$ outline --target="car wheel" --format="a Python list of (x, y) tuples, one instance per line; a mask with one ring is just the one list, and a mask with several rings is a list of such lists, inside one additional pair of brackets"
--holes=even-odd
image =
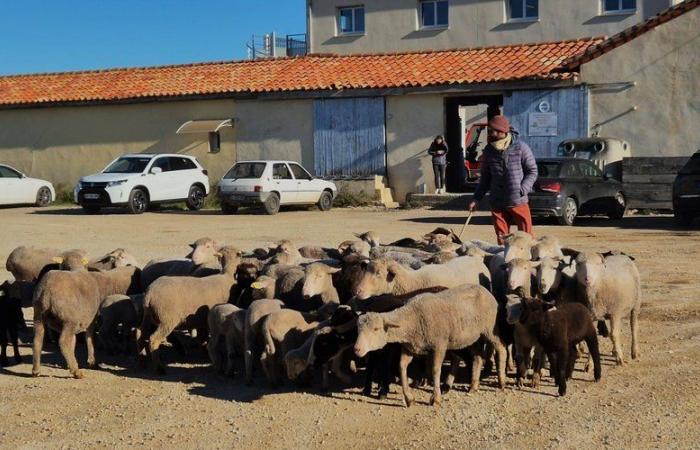
[(277, 193), (271, 193), (267, 198), (264, 203), (264, 208), (266, 213), (270, 215), (278, 214), (280, 205), (280, 199)]
[(608, 212), (608, 217), (613, 220), (619, 220), (623, 218), (626, 211), (626, 201), (624, 196), (621, 192), (617, 192), (614, 198), (614, 205), (609, 213)]
[(141, 214), (145, 212), (148, 208), (149, 202), (147, 194), (141, 189), (133, 189), (129, 195), (128, 208), (130, 213), (135, 214)]
[(198, 186), (192, 186), (189, 191), (188, 197), (186, 201), (186, 204), (189, 210), (196, 211), (201, 209), (204, 205), (205, 198), (206, 194), (202, 188)]
[(578, 213), (578, 209), (576, 201), (573, 197), (568, 197), (565, 201), (563, 209), (562, 215), (557, 218), (559, 224), (562, 225), (572, 226), (575, 220)]
[(677, 226), (686, 227), (690, 226), (693, 220), (693, 217), (680, 211), (676, 210), (674, 210), (674, 221)]
[(99, 213), (101, 208), (98, 206), (92, 206), (82, 205), (82, 209), (88, 214), (95, 214)]
[(327, 211), (331, 209), (332, 207), (333, 201), (333, 197), (331, 193), (327, 191), (324, 191), (321, 195), (317, 205), (320, 211)]
[(49, 188), (43, 185), (38, 191), (36, 197), (36, 206), (41, 207), (48, 206), (51, 202), (51, 192)]
[(238, 205), (234, 205), (226, 203), (222, 203), (221, 207), (223, 214), (233, 214), (237, 212), (238, 210)]

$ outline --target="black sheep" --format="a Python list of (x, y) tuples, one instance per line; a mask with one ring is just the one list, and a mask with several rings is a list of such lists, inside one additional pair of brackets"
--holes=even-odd
[(559, 389), (559, 395), (563, 396), (566, 392), (566, 380), (571, 378), (577, 354), (575, 345), (585, 340), (594, 363), (594, 377), (597, 382), (601, 377), (601, 364), (597, 336), (590, 312), (584, 305), (577, 303), (569, 303), (558, 306), (538, 299), (524, 298), (522, 302), (522, 311), (519, 320), (538, 341), (548, 356), (550, 363), (550, 370)]
[(24, 321), (21, 308), (21, 298), (11, 295), (11, 289), (12, 285), (9, 281), (5, 281), (0, 287), (0, 368), (9, 365), (7, 357), (8, 335), (13, 347), (14, 353), (14, 361), (18, 364), (22, 362), (18, 346), (18, 330), (20, 323)]

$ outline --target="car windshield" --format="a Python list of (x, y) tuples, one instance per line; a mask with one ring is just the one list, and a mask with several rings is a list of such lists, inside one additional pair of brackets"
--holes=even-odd
[(538, 174), (539, 177), (546, 178), (558, 177), (560, 173), (561, 166), (561, 162), (545, 161), (540, 161), (542, 162), (537, 162)]
[(266, 163), (262, 162), (260, 163), (238, 163), (233, 166), (223, 178), (226, 179), (257, 179), (261, 177), (265, 169)]
[(123, 157), (110, 164), (102, 173), (142, 173), (152, 158), (148, 157)]
[(700, 174), (700, 153), (696, 153), (691, 157), (685, 165), (680, 171), (681, 174), (687, 174), (685, 175), (694, 174)]

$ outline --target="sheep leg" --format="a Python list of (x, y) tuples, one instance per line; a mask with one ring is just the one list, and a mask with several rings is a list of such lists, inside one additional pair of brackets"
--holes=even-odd
[(517, 364), (516, 384), (519, 388), (523, 387), (524, 383), (530, 363), (531, 357), (530, 358), (531, 349), (518, 344), (514, 344), (515, 350), (515, 360)]
[(400, 371), (400, 375), (405, 405), (406, 407), (410, 407), (414, 401), (414, 398), (410, 390), (408, 379), (408, 375), (407, 370), (409, 365), (413, 358), (413, 356), (404, 349), (402, 349), (399, 363)]
[(639, 309), (635, 307), (631, 312), (630, 316), (631, 338), (631, 358), (636, 359), (640, 356), (639, 352), (638, 343), (638, 321)]
[[(564, 396), (566, 394), (567, 384), (567, 372), (569, 360), (569, 348), (565, 347), (560, 349), (556, 357), (557, 361), (556, 368), (556, 375), (559, 379), (558, 386), (559, 387), (558, 391), (560, 396)], [(573, 350), (575, 353), (575, 348)]]
[(331, 369), (332, 373), (344, 383), (349, 385), (352, 381), (352, 378), (343, 371), (342, 366), (344, 350), (341, 350), (338, 354), (331, 359)]
[(541, 381), (542, 375), (542, 368), (544, 367), (546, 355), (543, 348), (539, 345), (535, 345), (533, 351), (534, 349), (534, 356), (532, 365), (533, 369), (532, 382), (531, 384), (533, 388), (539, 387)]
[(368, 353), (367, 360), (365, 372), (365, 380), (364, 384), (363, 395), (367, 396), (371, 396), (372, 392), (373, 383), (373, 379), (376, 367), (379, 361), (377, 361), (377, 354), (384, 350), (379, 350)]
[(600, 354), (597, 336), (596, 336), (595, 332), (586, 338), (586, 341), (590, 357), (592, 359), (594, 368), (594, 377), (597, 382), (601, 379), (601, 367)]
[(506, 370), (509, 372), (513, 372), (517, 370), (516, 364), (515, 362), (513, 352), (514, 354), (514, 345), (510, 345), (506, 347), (507, 351), (507, 363)]
[(496, 359), (498, 374), (498, 381), (500, 389), (505, 389), (506, 383), (506, 369), (508, 357), (509, 353), (504, 343), (497, 337), (494, 338), (493, 344), (495, 348), (496, 355)]
[[(434, 405), (439, 406), (441, 402), (441, 396), (440, 381), (442, 364), (445, 358), (446, 346), (436, 346), (433, 352), (432, 370), (433, 388), (433, 393), (430, 400), (430, 405)], [(456, 364), (458, 366), (458, 359)], [(453, 363), (455, 362), (453, 357)]]
[(234, 372), (234, 360), (236, 353), (235, 337), (232, 333), (228, 333), (230, 334), (225, 335), (225, 345), (227, 358), (226, 365), (225, 374), (228, 376), (233, 376)]
[(32, 376), (36, 377), (39, 376), (40, 372), (41, 352), (43, 347), (45, 331), (45, 327), (42, 320), (40, 316), (35, 311), (34, 326), (33, 353), (33, 359)]
[(613, 345), (613, 352), (616, 360), (616, 364), (620, 366), (624, 365), (625, 362), (622, 350), (620, 335), (621, 329), (621, 321), (619, 317), (611, 318), (611, 338)]
[(9, 330), (10, 338), (12, 343), (14, 356), (14, 361), (18, 364), (22, 362), (22, 358), (19, 352), (18, 339), (18, 327), (17, 323), (13, 323)]
[(220, 337), (218, 331), (212, 330), (210, 339), (207, 343), (207, 350), (215, 372), (220, 373), (222, 368), (221, 356), (218, 349)]
[(96, 368), (96, 363), (94, 343), (94, 324), (91, 324), (86, 330), (87, 359), (88, 367), (92, 369)]
[(7, 354), (7, 347), (8, 343), (6, 330), (2, 327), (0, 327), (0, 367), (4, 367), (8, 365)]
[(383, 351), (382, 355), (385, 356), (379, 362), (379, 383), (380, 383), (378, 395), (378, 399), (386, 399), (390, 390), (390, 385), (392, 378), (392, 374), (395, 373), (392, 366), (392, 361), (396, 361), (391, 352), (387, 351)]
[(79, 368), (75, 355), (75, 349), (76, 335), (74, 327), (68, 326), (64, 324), (59, 337), (59, 348), (66, 361), (69, 371), (74, 378), (79, 379), (83, 378), (83, 375)]
[(148, 335), (149, 327), (144, 316), (144, 320), (141, 325), (141, 326), (135, 329), (136, 355), (138, 364), (141, 369), (145, 368), (146, 348), (146, 339)]
[(160, 350), (161, 344), (165, 341), (171, 330), (167, 330), (163, 328), (163, 324), (160, 324), (156, 330), (151, 334), (148, 345), (148, 349), (150, 353), (153, 366), (155, 371), (160, 374), (165, 374), (165, 367), (162, 362), (160, 356)]
[(572, 345), (569, 349), (569, 355), (566, 368), (565, 377), (569, 381), (572, 377), (575, 366), (576, 361), (578, 357), (579, 347), (578, 345)]
[(322, 378), (321, 391), (325, 393), (326, 392), (328, 391), (329, 387), (329, 371), (330, 371), (329, 367), (328, 362), (322, 364), (321, 368), (322, 374)]
[(455, 352), (451, 352), (450, 357), (450, 371), (448, 374), (444, 387), (444, 392), (446, 393), (450, 391), (454, 383), (459, 367), (460, 360), (463, 359)]
[(475, 351), (472, 364), (472, 368), (471, 381), (468, 392), (470, 393), (478, 391), (480, 383), (480, 376), (483, 364), (483, 355), (481, 352)]

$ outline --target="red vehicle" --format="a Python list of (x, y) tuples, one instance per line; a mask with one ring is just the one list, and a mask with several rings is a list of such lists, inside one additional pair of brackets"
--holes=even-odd
[(481, 133), (485, 131), (487, 127), (487, 123), (478, 123), (470, 126), (466, 133), (464, 149), (465, 147), (465, 159), (464, 163), (467, 174), (465, 182), (465, 187), (469, 190), (474, 190), (478, 184), (480, 175), (481, 163), (484, 154), (479, 154), (480, 137)]

